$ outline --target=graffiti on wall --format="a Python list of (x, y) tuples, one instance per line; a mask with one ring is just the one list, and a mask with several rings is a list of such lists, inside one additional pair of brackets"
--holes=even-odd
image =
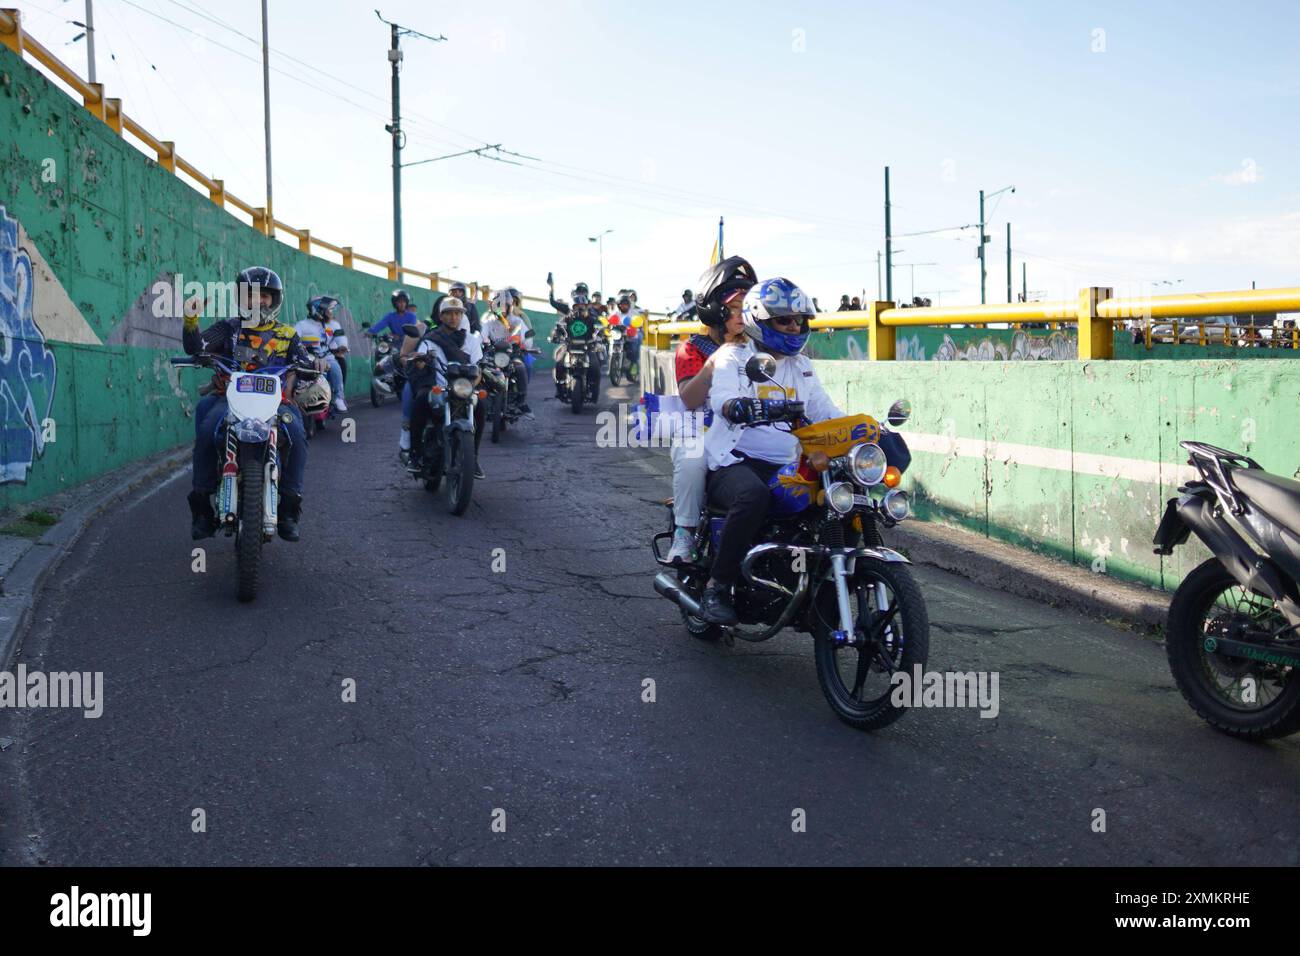
[(4, 417), (0, 420), (0, 484), (13, 482), (26, 483), (30, 468), (44, 452), (48, 426), (54, 399), (57, 376), (56, 360), (35, 320), (35, 285), (32, 258), (19, 242), (19, 224), (0, 204), (0, 401)]
[[(958, 344), (950, 334), (944, 333), (942, 341), (929, 358), (935, 361), (998, 361), (1071, 360), (1077, 358), (1077, 346), (1073, 337), (1058, 330), (1046, 335), (1034, 335), (1023, 330), (1015, 330), (1008, 339), (988, 336)], [(927, 360), (926, 348), (918, 334), (907, 336), (899, 335), (896, 342), (897, 360)]]

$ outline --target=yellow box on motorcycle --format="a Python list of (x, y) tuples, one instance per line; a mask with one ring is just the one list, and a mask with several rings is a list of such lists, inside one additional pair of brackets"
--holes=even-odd
[(793, 434), (799, 439), (804, 456), (819, 450), (831, 458), (839, 457), (845, 454), (854, 446), (867, 442), (879, 442), (882, 432), (879, 423), (869, 415), (860, 414), (821, 421), (795, 430)]

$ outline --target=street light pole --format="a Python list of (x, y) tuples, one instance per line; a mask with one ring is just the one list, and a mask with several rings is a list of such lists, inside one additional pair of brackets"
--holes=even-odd
[(96, 83), (96, 65), (93, 8), (93, 0), (86, 0), (86, 11), (85, 30), (87, 42), (88, 60), (88, 79), (91, 84)]
[(985, 202), (986, 198), (990, 199), (1004, 192), (1015, 192), (1015, 185), (997, 190), (986, 197), (984, 189), (979, 191), (980, 202), (979, 217), (978, 257), (980, 261), (980, 278), (981, 304), (986, 304), (986, 281), (987, 280), (985, 246), (991, 239), (984, 232), (986, 224), (985, 217)]
[(603, 295), (605, 291), (603, 279), (603, 237), (615, 231), (612, 228), (607, 230), (594, 237), (588, 237), (590, 242), (597, 242), (599, 251), (599, 290)]
[(269, 81), (269, 45), (267, 0), (262, 0), (262, 50), (264, 93), (265, 158), (266, 174), (266, 193), (264, 230), (266, 235), (274, 236), (274, 222), (272, 198), (272, 160)]

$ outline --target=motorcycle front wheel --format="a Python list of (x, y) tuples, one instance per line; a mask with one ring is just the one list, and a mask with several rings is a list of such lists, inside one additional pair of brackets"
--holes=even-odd
[(377, 408), (383, 404), (384, 396), (372, 380), (370, 387), (370, 400), (373, 406)]
[(236, 550), (237, 598), (242, 602), (249, 602), (255, 599), (257, 593), (263, 540), (264, 508), (264, 470), (259, 447), (241, 447), (239, 455), (239, 498), (235, 546)]
[(1232, 656), (1212, 650), (1217, 636), (1253, 641), (1255, 636), (1276, 631), (1286, 623), (1270, 599), (1244, 589), (1219, 561), (1213, 558), (1199, 565), (1182, 581), (1170, 604), (1166, 640), (1166, 651), (1172, 675), (1182, 695), (1197, 714), (1218, 731), (1245, 739), (1272, 739), (1300, 731), (1300, 679), (1295, 668)]
[(616, 351), (611, 353), (609, 369), (609, 379), (611, 387), (618, 387), (620, 380), (622, 361), (622, 354)]
[(476, 462), (476, 456), (472, 432), (457, 430), (451, 440), (449, 466), (447, 470), (447, 506), (450, 513), (456, 516), (462, 516), (468, 509), (471, 500)]
[(505, 407), (507, 399), (506, 394), (500, 393), (493, 397), (492, 423), (490, 437), (491, 443), (499, 443), (501, 434), (505, 431)]
[(573, 414), (579, 414), (583, 407), (585, 395), (585, 390), (580, 382), (576, 380), (576, 376), (571, 376), (571, 382), (568, 389), (569, 393), (571, 409)]
[[(902, 717), (908, 707), (894, 705), (892, 675), (899, 670), (911, 676), (916, 665), (924, 669), (928, 656), (929, 627), (928, 612), (919, 587), (905, 565), (858, 557), (850, 586), (849, 603), (856, 625), (853, 642), (836, 643), (833, 633), (838, 627), (839, 613), (833, 580), (820, 587), (810, 611), (819, 684), (832, 710), (842, 721), (860, 730), (881, 729)], [(880, 600), (879, 588), (884, 590), (884, 601)], [(864, 623), (870, 632), (862, 635)]]

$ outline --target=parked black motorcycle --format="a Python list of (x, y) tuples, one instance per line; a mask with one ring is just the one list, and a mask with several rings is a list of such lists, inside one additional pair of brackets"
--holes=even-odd
[[(926, 603), (903, 555), (883, 546), (879, 528), (893, 526), (911, 513), (907, 495), (897, 486), (911, 459), (904, 439), (867, 415), (854, 415), (808, 425), (802, 423), (803, 403), (790, 402), (778, 418), (755, 424), (760, 427), (792, 427), (801, 444), (800, 460), (782, 467), (771, 481), (769, 517), (743, 561), (734, 597), (740, 625), (726, 629), (703, 620), (701, 598), (726, 514), (706, 505), (697, 523), (695, 563), (672, 565), (659, 553), (672, 542), (674, 519), (669, 506), (669, 530), (653, 537), (654, 557), (665, 569), (654, 580), (655, 591), (678, 604), (687, 630), (702, 641), (724, 636), (756, 642), (770, 639), (787, 626), (813, 635), (819, 685), (836, 716), (857, 729), (879, 729), (899, 719), (907, 708), (891, 703), (893, 674), (927, 664), (929, 627)], [(753, 356), (745, 369), (752, 381), (769, 381), (776, 364), (770, 356)], [(910, 416), (910, 405), (900, 400), (890, 409), (889, 422), (899, 426)]]
[(1178, 498), (1170, 499), (1153, 541), (1155, 554), (1170, 555), (1194, 533), (1215, 555), (1188, 573), (1173, 596), (1168, 615), (1166, 647), (1172, 674), (1185, 699), (1201, 717), (1218, 730), (1241, 738), (1262, 739), (1286, 736), (1300, 728), (1300, 482), (1268, 473), (1249, 457), (1196, 441), (1180, 442), (1201, 477), (1180, 487)]

